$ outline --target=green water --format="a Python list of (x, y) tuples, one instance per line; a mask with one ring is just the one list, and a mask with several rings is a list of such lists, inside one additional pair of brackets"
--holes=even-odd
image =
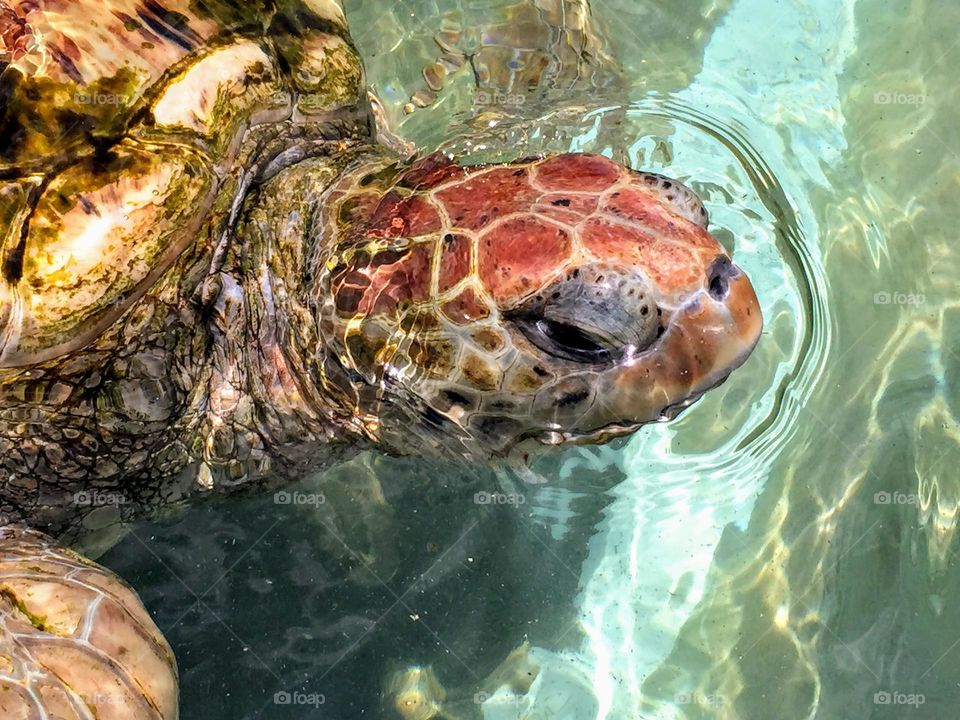
[[(320, 506), (278, 504), (270, 497), (216, 503), (138, 529), (102, 559), (135, 584), (178, 652), (185, 718), (390, 718), (390, 680), (415, 667), (430, 668), (448, 695), (442, 704), (451, 718), (657, 719), (842, 720), (955, 717), (960, 706), (960, 548), (954, 535), (960, 500), (960, 322), (952, 208), (960, 180), (956, 33), (960, 4), (928, 1), (593, 0), (594, 14), (625, 70), (622, 86), (569, 93), (564, 105), (528, 109), (528, 123), (469, 129), (474, 88), (468, 72), (452, 77), (437, 104), (406, 116), (402, 106), (424, 83), (418, 71), (437, 54), (433, 33), (503, 12), (510, 2), (347, 2), (353, 34), (395, 132), (421, 149), (443, 146), (484, 157), (566, 149), (597, 152), (687, 181), (705, 198), (715, 232), (755, 283), (767, 323), (763, 339), (747, 365), (675, 422), (645, 428), (627, 442), (545, 458), (534, 468), (548, 483), (522, 487), (522, 505), (476, 505), (475, 493), (497, 490), (492, 475), (380, 458), (299, 487), (329, 500)], [(525, 640), (535, 679), (520, 689), (492, 688), (484, 680)], [(275, 692), (299, 692), (313, 703), (278, 705)]]

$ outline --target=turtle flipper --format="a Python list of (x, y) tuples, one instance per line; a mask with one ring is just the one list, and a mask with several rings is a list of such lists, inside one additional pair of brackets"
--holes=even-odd
[(0, 715), (5, 718), (60, 718), (64, 720), (111, 717), (132, 720), (176, 720), (178, 716), (178, 688), (177, 669), (173, 653), (134, 591), (108, 570), (78, 556), (37, 532), (10, 526), (0, 528)]
[(593, 19), (589, 0), (525, 0), (513, 8), (502, 22), (466, 30), (455, 20), (447, 17), (443, 28), (434, 39), (440, 50), (436, 60), (427, 65), (422, 72), (426, 87), (414, 93), (405, 109), (408, 113), (432, 104), (444, 86), (446, 77), (466, 66), (471, 69), (476, 87), (475, 104), (479, 106), (512, 104), (522, 105), (527, 93), (538, 90), (545, 93), (565, 91), (581, 84), (608, 85), (619, 76), (619, 70), (606, 41)]

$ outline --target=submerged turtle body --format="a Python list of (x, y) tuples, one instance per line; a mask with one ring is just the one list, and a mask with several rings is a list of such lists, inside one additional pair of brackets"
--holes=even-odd
[(416, 92), (404, 109), (408, 113), (433, 103), (447, 76), (468, 65), (477, 87), (475, 98), (479, 106), (523, 103), (528, 91), (545, 88), (550, 95), (556, 97), (580, 84), (601, 87), (615, 82), (620, 74), (602, 35), (595, 30), (589, 0), (532, 0), (504, 8), (506, 16), (501, 23), (491, 24), (470, 16), (471, 8), (459, 8), (443, 21), (443, 29), (433, 37), (441, 53), (436, 60), (425, 67), (422, 74), (426, 87)]
[[(468, 168), (435, 154), (410, 163), (377, 144), (359, 60), (337, 0), (255, 1), (0, 1), (0, 97), (0, 311), (0, 528), (0, 548), (11, 569), (0, 568), (0, 672), (9, 676), (8, 707), (28, 718), (36, 707), (83, 709), (76, 699), (98, 694), (117, 700), (98, 709), (99, 717), (176, 717), (173, 658), (134, 595), (98, 569), (10, 524), (69, 531), (212, 491), (268, 486), (332, 464), (365, 448), (486, 460), (525, 451), (526, 443), (598, 441), (676, 414), (743, 362), (759, 337), (762, 320), (751, 284), (707, 230), (706, 212), (692, 191), (673, 180), (624, 168), (603, 157), (572, 154)], [(87, 658), (76, 676), (57, 671), (73, 657)], [(135, 655), (112, 641), (129, 636), (145, 648)]]
[[(0, 150), (0, 206), (5, 213), (0, 244), (0, 458), (16, 477), (6, 489), (0, 510), (44, 523), (45, 506), (62, 507), (76, 494), (102, 481), (105, 487), (131, 472), (168, 476), (197, 451), (183, 440), (216, 421), (184, 410), (205, 401), (212, 366), (206, 360), (211, 323), (205, 323), (229, 281), (219, 270), (230, 261), (231, 228), (250, 188), (308, 154), (328, 158), (351, 144), (370, 143), (370, 123), (360, 61), (350, 44), (338, 3), (290, 1), (273, 13), (232, 10), (230, 3), (211, 3), (200, 17), (190, 6), (123, 1), (98, 4), (92, 21), (89, 4), (73, 2), (7, 3), (3, 23), (15, 17), (33, 41), (16, 44), (2, 75), (9, 99), (1, 119), (8, 142)], [(131, 503), (156, 503), (131, 488), (126, 499)], [(335, 173), (336, 158), (323, 162), (326, 172)]]

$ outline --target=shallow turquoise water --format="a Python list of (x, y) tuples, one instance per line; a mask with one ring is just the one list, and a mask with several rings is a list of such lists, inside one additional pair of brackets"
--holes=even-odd
[[(565, 93), (561, 102), (523, 107), (524, 123), (472, 118), (473, 83), (468, 72), (453, 76), (437, 104), (406, 116), (402, 105), (424, 84), (418, 70), (435, 56), (434, 32), (505, 12), (509, 2), (398, 3), (358, 0), (347, 4), (357, 43), (395, 133), (423, 149), (442, 146), (481, 158), (566, 149), (592, 151), (685, 180), (705, 198), (716, 234), (754, 281), (768, 325), (749, 363), (675, 422), (645, 428), (627, 442), (545, 458), (533, 468), (547, 483), (521, 486), (516, 504), (476, 504), (476, 494), (499, 491), (493, 474), (378, 457), (295, 488), (324, 504), (286, 504), (269, 497), (222, 501), (140, 527), (101, 559), (137, 587), (178, 653), (186, 718), (393, 718), (391, 684), (427, 667), (447, 693), (427, 692), (450, 718), (602, 718), (887, 719), (952, 717), (960, 701), (960, 624), (956, 524), (960, 499), (960, 332), (951, 205), (959, 180), (956, 84), (951, 81), (960, 5), (927, 2), (730, 0), (669, 3), (593, 2), (596, 19), (624, 67), (623, 85)], [(488, 679), (525, 642), (527, 660), (510, 662), (513, 684)]]

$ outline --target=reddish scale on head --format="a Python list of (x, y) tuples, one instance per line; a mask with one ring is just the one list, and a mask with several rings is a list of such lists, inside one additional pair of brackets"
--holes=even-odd
[(537, 214), (559, 222), (571, 225), (576, 225), (586, 217), (595, 212), (598, 202), (598, 197), (594, 195), (586, 196), (561, 193), (548, 193), (542, 197), (533, 209)]
[(703, 271), (702, 267), (687, 250), (673, 243), (657, 240), (633, 227), (599, 218), (592, 218), (583, 226), (580, 237), (584, 245), (593, 255), (602, 260), (614, 260), (626, 267), (637, 266), (643, 269), (649, 278), (665, 290), (696, 282)]
[(545, 190), (560, 191), (603, 192), (621, 179), (621, 168), (611, 160), (598, 155), (564, 154), (545, 159), (533, 166), (534, 178)]
[(683, 217), (670, 212), (659, 199), (640, 189), (628, 188), (611, 194), (604, 204), (603, 210), (613, 215), (640, 223), (656, 234), (665, 236), (700, 247), (715, 248), (717, 243), (704, 229)]
[(567, 194), (562, 193), (548, 193), (542, 196), (539, 205), (547, 207), (563, 208), (567, 211), (582, 215), (587, 215), (591, 214), (596, 210), (598, 203), (598, 195), (583, 195)]
[(353, 317), (370, 285), (370, 279), (361, 272), (345, 269), (334, 273), (331, 283), (335, 304), (339, 314), (344, 317)]
[(366, 235), (376, 237), (417, 237), (438, 231), (441, 226), (441, 220), (436, 210), (425, 197), (418, 195), (404, 197), (395, 191), (390, 191), (383, 198), (374, 212), (369, 224)]
[(454, 299), (441, 307), (443, 312), (454, 324), (465, 325), (477, 320), (489, 317), (489, 310), (483, 302), (479, 299), (471, 288), (467, 288)]
[(442, 252), (439, 273), (439, 292), (444, 293), (462, 280), (470, 271), (470, 258), (471, 242), (468, 238), (458, 235), (446, 234), (442, 244)]
[(528, 211), (541, 193), (531, 185), (526, 168), (504, 167), (467, 177), (462, 181), (436, 192), (437, 199), (444, 207), (454, 226), (475, 230), (482, 228), (498, 218), (514, 213)]
[(500, 306), (509, 307), (526, 292), (544, 286), (550, 277), (557, 274), (570, 258), (572, 244), (569, 233), (556, 225), (544, 221), (533, 215), (526, 215), (505, 221), (483, 234), (479, 242), (479, 273), (481, 281)]
[[(354, 195), (348, 195), (339, 206), (337, 217), (339, 225), (348, 232), (356, 235), (356, 228), (363, 228), (374, 213), (381, 200), (381, 196), (375, 193), (367, 192)], [(331, 201), (335, 202), (347, 194), (347, 190), (336, 190), (331, 197)]]
[(371, 264), (374, 268), (371, 273), (369, 286), (358, 304), (358, 312), (363, 315), (398, 315), (398, 305), (407, 302), (422, 302), (429, 296), (431, 255), (430, 250), (426, 245), (420, 245), (404, 253), (386, 251), (372, 259)]
[(466, 174), (466, 170), (440, 153), (434, 153), (416, 161), (401, 177), (398, 182), (400, 186), (415, 190), (426, 190), (431, 189), (453, 178), (462, 177)]

